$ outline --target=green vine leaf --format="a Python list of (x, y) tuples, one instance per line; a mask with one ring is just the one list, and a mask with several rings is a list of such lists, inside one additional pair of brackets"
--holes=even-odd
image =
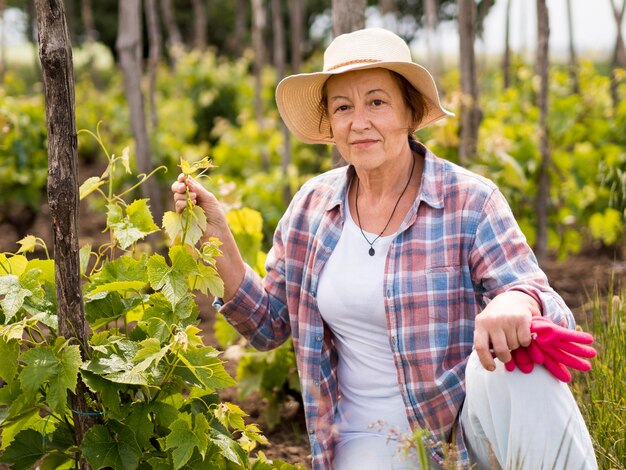
[(97, 190), (101, 186), (106, 183), (106, 181), (97, 176), (89, 178), (83, 182), (79, 189), (79, 197), (81, 201), (90, 194)]
[(215, 168), (215, 166), (207, 155), (205, 157), (198, 161), (191, 163), (181, 158), (181, 161), (179, 167), (181, 168), (181, 172), (186, 176), (193, 175), (200, 170), (202, 171), (210, 169)]
[(211, 442), (219, 447), (223, 456), (232, 462), (243, 467), (246, 467), (248, 463), (248, 458), (246, 453), (236, 441), (229, 437), (214, 430), (212, 432)]
[(26, 297), (30, 296), (34, 293), (28, 289), (24, 289), (18, 277), (14, 275), (0, 276), (0, 296), (4, 296), (0, 302), (0, 306), (4, 313), (5, 324), (9, 323), (22, 306)]
[(19, 342), (16, 340), (6, 340), (4, 337), (0, 336), (0, 358), (3, 358), (0, 361), (0, 378), (7, 382), (11, 382), (17, 373), (18, 367), (18, 358), (20, 351)]
[(119, 292), (123, 293), (128, 292), (138, 292), (148, 283), (144, 281), (114, 281), (107, 283), (99, 285), (89, 292), (86, 296), (87, 299), (96, 299), (101, 298), (97, 295), (104, 292), (108, 293), (113, 292)]
[(208, 444), (208, 439), (206, 435), (209, 428), (206, 418), (202, 415), (196, 416), (196, 427), (192, 428), (191, 417), (188, 413), (184, 413), (169, 426), (170, 431), (165, 440), (166, 444), (165, 449), (172, 451), (173, 464), (175, 470), (182, 468), (189, 461), (196, 447), (200, 453), (204, 458)]
[(188, 206), (180, 213), (170, 211), (166, 212), (163, 217), (162, 225), (172, 243), (177, 243), (184, 238), (186, 244), (194, 246), (201, 238), (206, 227), (207, 221), (204, 211), (198, 206)]
[(92, 247), (89, 243), (80, 248), (79, 253), (79, 257), (80, 271), (81, 275), (86, 275), (89, 263), (91, 256), (91, 251)]
[(177, 356), (183, 365), (177, 366), (175, 373), (190, 383), (197, 386), (212, 390), (226, 387), (237, 384), (225, 369), (221, 360), (216, 357), (220, 353), (212, 347), (205, 347), (203, 348), (191, 348), (186, 351), (181, 350)]
[(112, 342), (107, 348), (108, 354), (101, 355), (99, 354), (90, 360), (85, 362), (82, 368), (101, 376), (109, 381), (117, 383), (133, 385), (144, 385), (149, 386), (154, 385), (148, 373), (133, 370), (134, 364), (132, 360), (141, 348), (140, 344), (130, 340), (123, 339)]
[(215, 410), (215, 415), (220, 422), (227, 428), (230, 427), (237, 430), (241, 430), (245, 428), (245, 423), (243, 418), (248, 415), (239, 407), (231, 403), (225, 402), (218, 405)]
[(160, 290), (170, 302), (174, 309), (177, 304), (188, 292), (187, 276), (193, 274), (197, 275), (198, 271), (197, 264), (193, 257), (180, 246), (174, 246), (169, 251), (169, 256), (172, 262), (172, 267), (168, 266), (165, 260), (161, 255), (157, 254), (151, 256), (147, 263), (147, 269), (148, 277), (151, 287), (155, 290)]
[(53, 285), (55, 284), (55, 267), (54, 260), (48, 259), (43, 260), (39, 259), (33, 259), (28, 261), (27, 265), (25, 267), (25, 272), (35, 269), (40, 271), (38, 278), (40, 282), (44, 282)]
[(33, 252), (37, 245), (37, 238), (32, 235), (28, 235), (17, 242), (21, 246), (17, 252), (18, 253), (26, 253)]
[[(46, 396), (48, 403), (53, 410), (63, 412), (67, 402), (67, 390), (74, 392), (76, 387), (78, 371), (82, 363), (79, 346), (73, 345), (62, 348), (45, 346), (28, 350), (21, 357), (21, 361), (26, 364), (20, 374), (20, 382), (25, 393), (33, 397), (41, 386), (47, 383), (48, 387)], [(63, 342), (61, 338), (56, 342)]]
[(141, 449), (137, 443), (135, 435), (130, 427), (117, 423), (110, 423), (113, 432), (103, 425), (96, 425), (89, 429), (85, 436), (80, 448), (84, 456), (93, 467), (96, 470), (109, 467), (119, 470), (131, 470), (137, 468), (142, 454)]
[(27, 429), (18, 433), (15, 437), (13, 441), (4, 451), (0, 456), (0, 462), (8, 462), (12, 463), (12, 469), (17, 470), (24, 470), (32, 468), (41, 457), (45, 454), (44, 444), (40, 433), (32, 429)]
[(90, 294), (85, 296), (85, 313), (86, 319), (92, 328), (96, 329), (101, 327), (112, 321), (114, 321), (121, 317), (128, 311), (136, 306), (141, 304), (142, 300), (142, 296), (136, 296), (129, 299), (123, 298), (119, 292), (106, 292), (95, 295)]
[(113, 232), (114, 236), (119, 243), (122, 249), (126, 249), (149, 234), (159, 230), (159, 228), (154, 222), (148, 206), (148, 199), (140, 199), (135, 201), (126, 207), (126, 215), (124, 215), (124, 210), (120, 205), (113, 203), (108, 205), (107, 221), (107, 225)]
[(224, 285), (223, 281), (217, 272), (215, 268), (199, 263), (197, 266), (199, 273), (197, 276), (193, 276), (189, 278), (189, 285), (192, 289), (195, 285), (195, 289), (206, 295), (210, 294), (216, 297), (223, 297), (224, 293)]
[(146, 258), (135, 259), (129, 256), (125, 256), (109, 262), (104, 265), (102, 270), (96, 277), (93, 282), (94, 286), (110, 282), (129, 281), (140, 281), (147, 282), (146, 269)]
[(168, 345), (161, 347), (159, 339), (154, 338), (149, 338), (140, 342), (141, 348), (137, 353), (133, 359), (133, 361), (137, 363), (133, 368), (133, 372), (141, 372), (146, 370), (152, 366), (158, 364), (165, 356), (170, 349), (170, 345)]
[(28, 262), (27, 258), (22, 255), (16, 255), (8, 257), (4, 254), (0, 254), (0, 274), (12, 274), (17, 276), (21, 275), (24, 271)]
[(130, 415), (123, 421), (134, 431), (138, 445), (142, 448), (148, 444), (155, 431), (154, 426), (150, 418), (150, 407), (147, 403), (141, 402), (132, 403)]

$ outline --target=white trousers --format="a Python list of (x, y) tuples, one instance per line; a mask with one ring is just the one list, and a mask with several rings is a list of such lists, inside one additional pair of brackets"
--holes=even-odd
[(477, 355), (474, 351), (470, 356), (466, 370), (466, 398), (461, 414), (461, 424), (473, 464), (479, 469), (536, 470), (587, 470), (598, 469), (590, 436), (579, 409), (567, 384), (557, 380), (543, 366), (536, 366), (531, 374), (524, 374), (518, 370), (511, 372), (506, 371), (503, 363), (496, 359), (497, 369), (492, 372), (485, 370), (480, 363)]
[[(492, 372), (485, 370), (480, 363), (477, 355), (474, 351), (470, 356), (466, 371), (466, 398), (461, 413), (460, 420), (470, 455), (472, 470), (591, 470), (598, 469), (589, 433), (569, 387), (556, 379), (541, 366), (536, 366), (531, 374), (524, 374), (517, 370), (508, 373), (500, 361), (496, 360), (497, 368)], [(423, 469), (415, 455), (408, 456), (399, 451), (395, 442), (382, 437), (365, 436), (349, 440), (336, 447), (332, 470), (433, 470), (441, 468), (433, 463)]]

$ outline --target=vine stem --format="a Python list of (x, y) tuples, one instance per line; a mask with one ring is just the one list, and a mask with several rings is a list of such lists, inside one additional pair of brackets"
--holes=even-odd
[(174, 371), (176, 367), (180, 361), (180, 358), (177, 356), (175, 361), (174, 362), (170, 367), (165, 376), (159, 385), (159, 388), (154, 396), (151, 400), (152, 403), (156, 402), (157, 399), (161, 392), (162, 388), (169, 380), (173, 374)]

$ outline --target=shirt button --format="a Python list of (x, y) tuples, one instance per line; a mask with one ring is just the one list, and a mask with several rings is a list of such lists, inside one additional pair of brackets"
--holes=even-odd
[(315, 386), (318, 387), (320, 386), (320, 382), (319, 380), (315, 380), (314, 383)]
[(388, 288), (386, 292), (386, 296), (389, 300), (392, 296), (391, 295), (391, 290), (389, 289)]
[(317, 335), (316, 337), (316, 341), (321, 342), (323, 338), (322, 337), (321, 335)]

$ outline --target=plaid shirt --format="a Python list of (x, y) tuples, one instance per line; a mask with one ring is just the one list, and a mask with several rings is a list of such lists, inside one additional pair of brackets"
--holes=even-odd
[[(560, 324), (574, 326), (573, 316), (562, 300), (550, 287), (502, 194), (490, 181), (435, 156), (419, 144), (425, 160), (420, 191), (389, 249), (384, 274), (384, 299), (389, 337), (407, 415), (412, 427), (428, 430), (424, 440), (436, 462), (443, 464), (443, 442), (455, 442), (459, 468), (469, 468), (468, 452), (457, 421), (465, 396), (464, 375), (466, 362), (473, 345), (474, 319), (488, 300), (507, 290), (520, 290), (530, 295), (541, 304), (543, 315)], [(321, 318), (316, 299), (320, 273), (339, 239), (343, 225), (343, 204), (354, 167), (342, 167), (313, 178), (302, 187), (279, 223), (267, 261), (267, 275), (263, 280), (249, 268), (237, 294), (219, 310), (257, 349), (266, 350), (279, 346), (291, 333), (295, 349), (313, 460), (314, 470), (330, 470), (333, 456), (332, 427), (338, 400), (337, 354), (331, 333)]]

